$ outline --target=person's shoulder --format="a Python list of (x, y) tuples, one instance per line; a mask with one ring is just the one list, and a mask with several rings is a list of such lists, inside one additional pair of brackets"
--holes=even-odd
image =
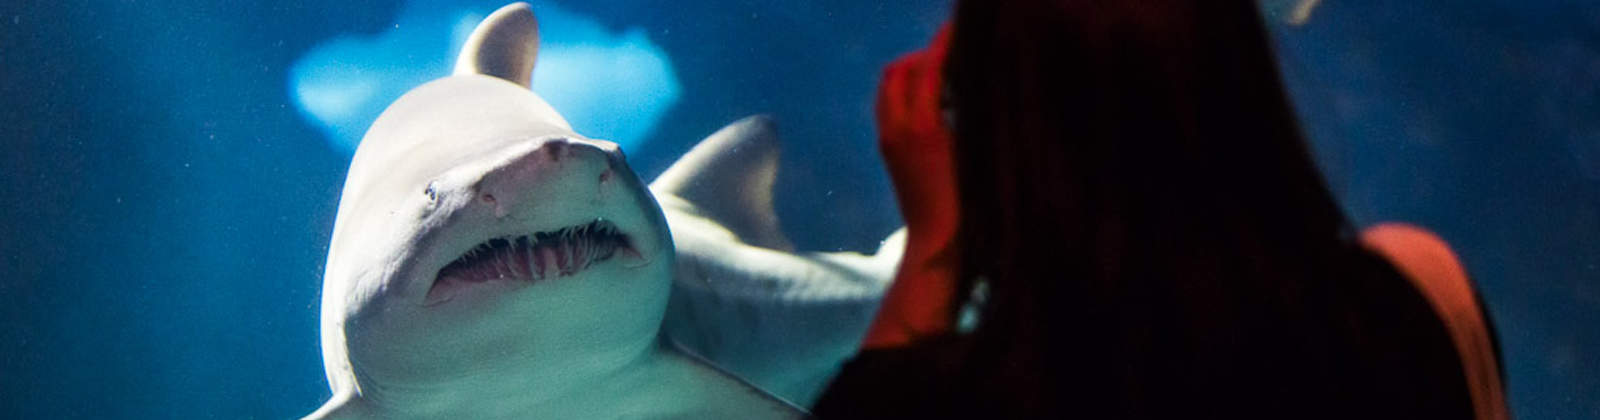
[(1361, 234), (1361, 245), (1388, 260), (1425, 297), (1448, 331), (1459, 355), (1471, 394), (1472, 402), (1477, 419), (1503, 419), (1509, 417), (1504, 396), (1497, 347), (1487, 312), (1458, 256), (1443, 238), (1425, 228), (1403, 223), (1383, 223), (1365, 229)]
[(1465, 271), (1457, 255), (1441, 237), (1424, 228), (1409, 224), (1392, 222), (1375, 225), (1364, 230), (1361, 235), (1361, 241), (1364, 246), (1384, 257), (1420, 287), (1425, 288), (1424, 292), (1446, 292), (1452, 295), (1463, 293), (1471, 294)]

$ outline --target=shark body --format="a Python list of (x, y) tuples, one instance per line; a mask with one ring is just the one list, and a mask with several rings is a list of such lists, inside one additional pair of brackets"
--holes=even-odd
[[(341, 200), (324, 277), (321, 330), (325, 371), (334, 395), (309, 419), (434, 418), (797, 418), (803, 411), (685, 351), (660, 334), (676, 275), (684, 264), (704, 264), (700, 255), (678, 260), (667, 218), (648, 187), (631, 171), (616, 144), (579, 136), (555, 110), (526, 88), (537, 50), (538, 26), (527, 4), (517, 3), (498, 10), (481, 23), (462, 50), (454, 75), (418, 87), (392, 104), (369, 129), (352, 162)], [(681, 169), (679, 179), (697, 179), (696, 170)], [(707, 161), (720, 162), (726, 153), (707, 151)], [(662, 190), (672, 194), (693, 189), (675, 184)], [(704, 161), (684, 167), (717, 166)], [(709, 221), (692, 214), (683, 220)]]

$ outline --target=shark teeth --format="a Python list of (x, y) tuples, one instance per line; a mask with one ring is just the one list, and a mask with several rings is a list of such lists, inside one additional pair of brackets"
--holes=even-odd
[(611, 259), (619, 250), (629, 246), (628, 239), (610, 222), (598, 219), (592, 222), (549, 231), (490, 239), (472, 248), (440, 270), (434, 288), (446, 281), (454, 281), (472, 283), (504, 279), (534, 282), (557, 277), (574, 275), (598, 263)]

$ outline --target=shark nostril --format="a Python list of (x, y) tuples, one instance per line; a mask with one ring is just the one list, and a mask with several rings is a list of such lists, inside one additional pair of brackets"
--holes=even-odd
[(488, 204), (495, 204), (497, 201), (494, 195), (486, 193), (481, 196), (482, 201)]
[(566, 146), (564, 142), (558, 141), (551, 141), (541, 146), (552, 162), (558, 162), (563, 157)]
[(599, 178), (599, 183), (605, 183), (609, 181), (612, 177), (613, 173), (611, 169), (606, 169), (600, 173)]

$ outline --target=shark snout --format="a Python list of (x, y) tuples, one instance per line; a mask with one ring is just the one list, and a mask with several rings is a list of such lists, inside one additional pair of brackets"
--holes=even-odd
[(496, 218), (526, 212), (547, 213), (538, 209), (554, 206), (565, 207), (586, 202), (597, 203), (603, 200), (615, 177), (614, 161), (615, 145), (606, 142), (561, 138), (552, 138), (538, 142), (532, 147), (515, 152), (509, 160), (483, 176), (476, 187), (478, 204), (491, 207)]

